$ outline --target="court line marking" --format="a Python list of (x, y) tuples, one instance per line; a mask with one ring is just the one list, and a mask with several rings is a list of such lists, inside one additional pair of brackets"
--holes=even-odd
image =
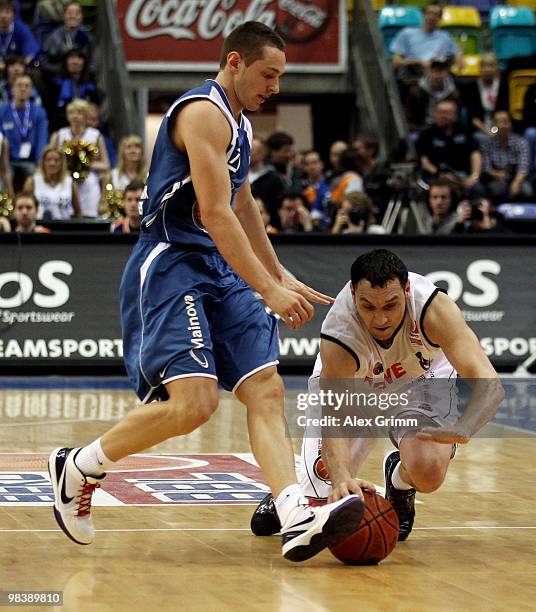
[[(250, 528), (193, 528), (188, 527), (184, 528), (135, 528), (113, 529), (97, 529), (96, 532), (123, 532), (127, 533), (134, 532), (150, 532), (154, 531), (161, 532), (250, 532)], [(414, 527), (412, 531), (426, 531), (481, 530), (531, 530), (536, 529), (536, 526), (491, 526), (449, 526), (427, 527)], [(61, 529), (0, 529), (0, 533), (16, 533), (29, 532), (33, 533), (50, 532), (61, 532)]]

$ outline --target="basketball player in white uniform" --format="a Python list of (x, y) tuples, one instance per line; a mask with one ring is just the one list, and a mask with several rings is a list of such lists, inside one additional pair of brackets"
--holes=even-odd
[[(400, 524), (400, 540), (405, 540), (411, 531), (414, 519), (414, 500), (416, 491), (427, 493), (436, 490), (443, 482), (456, 443), (467, 443), (473, 434), (491, 419), (503, 397), (502, 386), (495, 371), (454, 302), (425, 277), (407, 271), (405, 264), (393, 253), (382, 249), (363, 254), (352, 264), (351, 280), (338, 295), (322, 326), (320, 351), (309, 384), (309, 394), (317, 394), (349, 379), (359, 379), (359, 392), (368, 388), (401, 396), (411, 388), (416, 393), (396, 408), (396, 424), (385, 428), (384, 433), (390, 437), (397, 448), (387, 455), (384, 462), (386, 496), (396, 509)], [(366, 437), (309, 437), (306, 430), (302, 448), (304, 468), (301, 480), (302, 492), (310, 498), (336, 500), (369, 485), (354, 476), (374, 444), (374, 438)], [(252, 517), (252, 530), (259, 535), (267, 535), (278, 527), (270, 498), (265, 498)], [(473, 381), (472, 395), (463, 416), (458, 414), (455, 382), (458, 372), (465, 380), (484, 379), (477, 384)]]

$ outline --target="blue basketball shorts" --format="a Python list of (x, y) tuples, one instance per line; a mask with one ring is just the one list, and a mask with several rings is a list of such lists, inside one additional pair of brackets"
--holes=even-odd
[(198, 376), (215, 379), (226, 389), (234, 392), (243, 381), (255, 372), (278, 363), (278, 335), (276, 318), (267, 313), (262, 302), (255, 297), (251, 289), (230, 267), (218, 252), (208, 253), (182, 250), (169, 243), (147, 240), (142, 237), (135, 246), (124, 271), (120, 289), (120, 302), (124, 358), (128, 375), (138, 396), (144, 403), (157, 399), (168, 399), (165, 384), (177, 379)]

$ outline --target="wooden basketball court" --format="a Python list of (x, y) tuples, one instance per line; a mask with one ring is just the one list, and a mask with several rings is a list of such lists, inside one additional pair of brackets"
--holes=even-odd
[[(53, 447), (82, 445), (100, 435), (137, 403), (128, 390), (24, 390), (0, 389), (0, 534), (3, 552), (0, 562), (0, 590), (63, 591), (63, 609), (71, 611), (196, 610), (290, 611), (367, 610), (447, 611), (460, 610), (533, 610), (536, 597), (536, 491), (533, 458), (536, 453), (536, 437), (493, 428), (494, 437), (478, 438), (458, 452), (442, 489), (431, 495), (418, 495), (416, 527), (410, 537), (377, 567), (345, 567), (326, 552), (299, 566), (281, 559), (279, 537), (255, 538), (249, 530), (249, 520), (258, 498), (265, 494), (262, 479), (250, 456), (243, 408), (230, 394), (223, 394), (219, 411), (205, 427), (186, 438), (171, 440), (117, 466), (116, 473), (110, 475), (93, 513), (98, 535), (94, 545), (83, 547), (70, 542), (56, 526), (50, 505), (50, 488), (46, 481), (46, 455)], [(382, 441), (368, 460), (361, 476), (382, 485), (381, 460), (390, 443)]]

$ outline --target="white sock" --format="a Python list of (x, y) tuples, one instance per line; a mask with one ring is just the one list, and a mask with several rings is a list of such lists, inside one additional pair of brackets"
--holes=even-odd
[(105, 454), (102, 448), (101, 443), (99, 438), (87, 446), (82, 448), (76, 457), (75, 462), (78, 468), (86, 475), (99, 476), (108, 470), (112, 466), (114, 462), (109, 459)]
[(396, 489), (403, 490), (408, 490), (413, 488), (413, 486), (404, 481), (400, 474), (400, 470), (401, 462), (399, 462), (394, 469), (391, 477), (391, 481), (393, 485)]
[(279, 519), (283, 526), (285, 524), (292, 509), (298, 505), (298, 501), (301, 496), (301, 490), (300, 485), (296, 483), (288, 486), (280, 493), (274, 501)]

